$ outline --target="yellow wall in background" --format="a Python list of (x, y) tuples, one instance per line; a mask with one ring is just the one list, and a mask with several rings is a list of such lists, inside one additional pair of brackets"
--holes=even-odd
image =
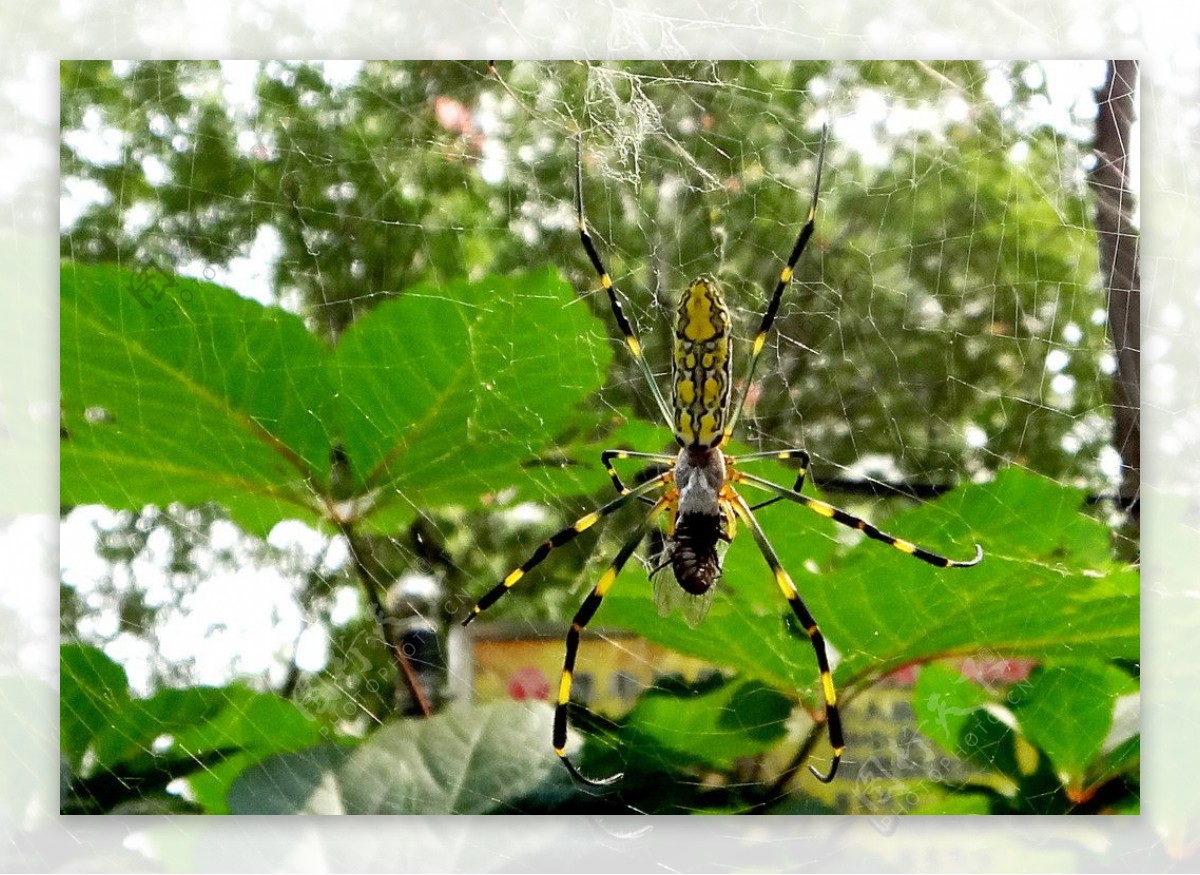
[[(625, 632), (601, 632), (584, 635), (575, 665), (572, 700), (595, 712), (614, 717), (622, 715), (633, 705), (640, 693), (664, 675), (678, 675), (690, 681), (713, 667), (704, 661), (681, 655)], [(494, 701), (500, 699), (541, 699), (553, 702), (558, 686), (565, 650), (565, 632), (557, 627), (541, 630), (522, 625), (514, 628), (486, 627), (471, 638), (470, 646), (474, 667), (473, 696), (478, 701)]]

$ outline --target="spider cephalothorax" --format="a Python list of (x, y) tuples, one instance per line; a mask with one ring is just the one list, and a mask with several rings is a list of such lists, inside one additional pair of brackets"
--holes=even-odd
[[(639, 500), (651, 505), (650, 511), (629, 537), (577, 611), (569, 629), (552, 735), (553, 747), (572, 776), (593, 786), (611, 784), (622, 775), (596, 780), (582, 776), (567, 756), (567, 709), (581, 635), (629, 558), (662, 515), (667, 518), (667, 558), (680, 589), (694, 599), (689, 622), (700, 622), (721, 572), (721, 545), (732, 540), (739, 520), (749, 529), (782, 594), (809, 639), (816, 658), (833, 756), (827, 774), (810, 769), (820, 781), (832, 781), (845, 747), (825, 639), (758, 522), (753, 510), (785, 499), (939, 568), (976, 565), (984, 553), (978, 544), (973, 560), (954, 561), (892, 536), (838, 508), (801, 494), (810, 458), (803, 449), (788, 449), (739, 456), (725, 455), (721, 448), (729, 441), (784, 292), (814, 229), (827, 134), (823, 129), (809, 214), (781, 271), (751, 347), (745, 379), (737, 405), (732, 407), (732, 342), (730, 314), (717, 284), (707, 276), (698, 278), (680, 294), (674, 329), (671, 405), (666, 402), (589, 233), (584, 216), (580, 143), (576, 142), (576, 202), (580, 239), (609, 299), (619, 331), (642, 372), (664, 421), (671, 427), (679, 450), (676, 456), (608, 449), (600, 456), (619, 496), (551, 536), (532, 556), (479, 599), (464, 625), (491, 605), (552, 552), (619, 509)], [(742, 471), (739, 464), (763, 459), (799, 460), (797, 482), (789, 489)], [(634, 486), (626, 486), (611, 463), (627, 459), (639, 459), (663, 471)], [(752, 508), (736, 490), (737, 485), (753, 487), (773, 496)], [(655, 583), (656, 596), (671, 589)]]

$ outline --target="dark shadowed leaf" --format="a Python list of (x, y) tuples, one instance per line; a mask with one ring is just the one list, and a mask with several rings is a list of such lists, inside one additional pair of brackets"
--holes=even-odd
[(63, 645), (60, 650), (60, 749), (77, 771), (80, 767), (84, 756), (95, 734), (131, 703), (127, 678), (123, 668), (97, 648), (78, 645)]
[(720, 681), (679, 688), (656, 689), (643, 696), (627, 718), (627, 731), (638, 736), (677, 766), (690, 761), (726, 769), (738, 758), (763, 753), (786, 735), (785, 723), (793, 708), (792, 700), (756, 681), (737, 682)]

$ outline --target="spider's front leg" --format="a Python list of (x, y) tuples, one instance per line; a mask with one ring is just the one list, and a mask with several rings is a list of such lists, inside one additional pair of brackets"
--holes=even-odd
[(643, 348), (631, 323), (624, 313), (615, 285), (604, 264), (600, 254), (592, 239), (585, 216), (583, 193), (582, 158), (582, 136), (578, 133), (575, 138), (576, 152), (576, 177), (575, 195), (578, 230), (582, 245), (608, 297), (614, 317), (630, 352), (637, 363), (651, 391), (663, 420), (668, 426), (672, 426), (672, 416), (651, 369), (645, 358)]
[[(945, 568), (974, 566), (982, 560), (984, 553), (982, 546), (977, 543), (975, 556), (969, 560), (953, 560), (883, 531), (871, 523), (823, 501), (801, 494), (798, 490), (791, 490), (762, 478), (736, 471), (731, 473), (731, 480), (736, 483), (744, 483), (774, 493), (775, 500), (785, 499), (801, 505), (839, 524), (861, 532), (869, 538), (886, 544), (904, 553), (936, 567)], [(760, 507), (771, 502), (766, 502), (756, 506)]]
[(540, 545), (526, 562), (514, 569), (476, 603), (469, 614), (462, 622), (463, 627), (470, 624), (477, 616), (496, 602), (530, 571), (543, 562), (552, 551), (568, 543), (601, 520), (632, 501), (647, 495), (668, 482), (672, 475), (668, 472), (631, 489), (623, 489), (622, 494), (599, 509), (584, 515), (571, 525), (561, 529)]

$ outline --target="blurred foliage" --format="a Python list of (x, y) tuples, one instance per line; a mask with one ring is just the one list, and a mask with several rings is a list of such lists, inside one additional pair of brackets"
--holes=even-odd
[[(746, 333), (805, 214), (819, 124), (810, 93), (833, 90), (834, 133), (827, 159), (816, 238), (781, 311), (777, 362), (767, 361), (750, 433), (758, 440), (811, 447), (834, 469), (875, 455), (894, 460), (903, 476), (941, 484), (1019, 461), (1047, 476), (1102, 490), (1095, 463), (1107, 439), (1104, 309), (1082, 170), (1085, 146), (1050, 123), (1047, 86), (1023, 66), (989, 69), (980, 64), (681, 63), (501, 65), (502, 84), (477, 63), (367, 63), (350, 84), (330, 84), (319, 66), (266, 62), (246, 99), (231, 104), (218, 64), (67, 62), (62, 66), (62, 174), (69, 191), (98, 187), (93, 202), (63, 233), (63, 253), (75, 260), (224, 268), (270, 238), (279, 241), (267, 288), (275, 300), (298, 305), (319, 334), (339, 335), (357, 315), (421, 281), (439, 284), (555, 263), (581, 292), (597, 285), (573, 229), (574, 130), (584, 131), (584, 190), (602, 250), (651, 351), (667, 349), (667, 320), (677, 289), (703, 271), (723, 279)], [(631, 364), (623, 359), (604, 399), (651, 412)], [(1065, 354), (1069, 391), (1054, 390), (1045, 365), (1052, 350)], [(1015, 91), (1010, 104), (994, 102), (984, 85), (999, 76)], [(838, 113), (868, 127), (855, 141), (838, 139)], [(101, 128), (114, 128), (105, 151), (93, 144)], [(983, 430), (987, 443), (967, 442), (968, 425)], [(526, 349), (545, 341), (531, 324)]]
[[(989, 553), (979, 568), (936, 572), (877, 544), (849, 545), (844, 532), (797, 507), (764, 510), (764, 525), (840, 656), (836, 679), (851, 703), (904, 664), (926, 664), (923, 695), (959, 696), (964, 720), (931, 738), (973, 771), (969, 788), (916, 781), (930, 811), (1136, 810), (1137, 730), (1111, 737), (1115, 704), (1137, 687), (1124, 670), (1137, 659), (1137, 573), (1110, 558), (1109, 528), (1083, 500), (1111, 486), (1099, 463), (1109, 438), (1107, 335), (1082, 168), (1086, 115), (1053, 119), (1038, 65), (771, 62), (502, 64), (498, 80), (480, 63), (366, 63), (348, 80), (319, 65), (263, 62), (241, 98), (220, 64), (63, 62), (63, 501), (124, 511), (99, 537), (103, 559), (130, 579), (154, 532), (169, 544), (171, 607), (115, 580), (84, 597), (63, 585), (64, 635), (107, 644), (92, 618), (116, 608), (124, 631), (154, 639), (163, 610), (181, 605), (213, 562), (197, 557), (215, 520), (236, 522), (265, 563), (284, 559), (257, 540), (283, 519), (362, 530), (390, 581), (412, 573), (438, 581), (434, 625), (458, 619), (476, 595), (610, 488), (596, 458), (605, 445), (657, 452), (671, 442), (627, 354), (575, 233), (573, 133), (582, 131), (588, 218), (657, 373), (665, 373), (675, 291), (700, 272), (723, 282), (742, 338), (751, 332), (810, 199), (820, 121), (812, 97), (832, 93), (833, 135), (826, 158), (816, 234), (787, 294), (743, 422), (741, 450), (805, 446), (815, 455), (814, 485), (839, 472), (919, 486), (981, 482), (887, 521), (896, 533), (957, 557), (981, 541)], [(295, 556), (288, 569), (309, 620), (330, 630), (330, 658), (322, 673), (292, 669), (275, 691), (332, 741), (292, 734), (276, 749), (234, 734), (196, 749), (228, 770), (188, 803), (208, 811), (689, 811), (914, 810), (872, 784), (878, 762), (848, 763), (839, 799), (810, 800), (790, 774), (816, 747), (811, 648), (795, 631), (748, 538), (731, 548), (722, 593), (700, 630), (655, 615), (645, 582), (622, 581), (598, 617), (715, 663), (723, 679), (658, 686), (615, 726), (588, 720), (583, 763), (630, 773), (616, 794), (598, 798), (572, 787), (548, 750), (548, 714), (517, 708), (448, 710), (424, 724), (393, 719), (392, 666), (363, 600), (357, 620), (332, 623), (333, 596), (353, 575)], [(105, 666), (104, 687), (123, 690), (91, 718), (138, 727), (125, 754), (95, 765), (102, 732), (63, 731), (74, 810), (115, 810), (143, 799), (178, 804), (163, 788), (188, 769), (159, 755), (153, 739), (218, 718), (138, 698)], [(629, 517), (557, 552), (496, 614), (567, 620), (590, 573), (617, 548)], [(1019, 703), (951, 678), (957, 659), (987, 654), (1048, 660)], [(335, 798), (311, 793), (360, 773), (375, 775)], [(167, 666), (151, 681), (201, 690)], [(255, 284), (267, 307), (218, 287)], [(85, 789), (113, 775), (125, 798)], [(63, 710), (84, 706), (89, 668)], [(880, 523), (895, 506), (852, 507)], [(452, 798), (431, 773), (471, 791)], [(795, 475), (767, 464), (762, 473), (784, 483)], [(64, 665), (103, 659), (64, 650)], [(492, 727), (466, 746), (469, 725)], [(211, 703), (233, 687), (196, 695)]]

